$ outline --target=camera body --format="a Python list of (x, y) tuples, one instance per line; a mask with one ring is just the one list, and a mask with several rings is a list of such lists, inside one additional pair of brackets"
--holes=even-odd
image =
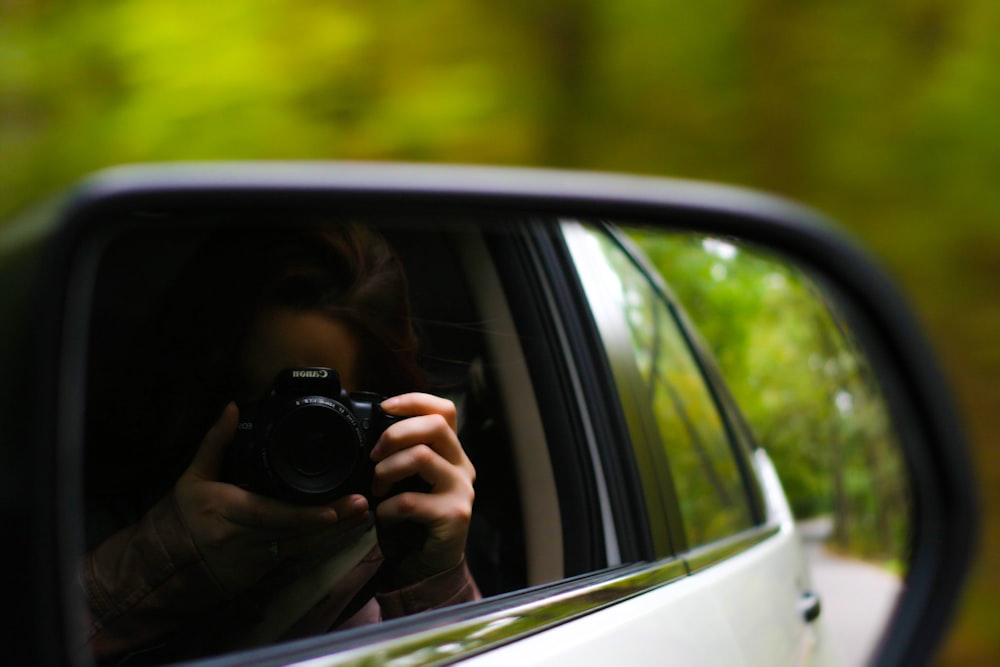
[(378, 407), (384, 397), (368, 392), (346, 392), (341, 386), (339, 375), (334, 369), (320, 367), (287, 368), (279, 373), (270, 391), (261, 400), (239, 404), (240, 421), (223, 467), (222, 479), (252, 491), (298, 504), (321, 505), (348, 494), (357, 493), (370, 497), (374, 465), (369, 453), (387, 427), (403, 418), (387, 415)]

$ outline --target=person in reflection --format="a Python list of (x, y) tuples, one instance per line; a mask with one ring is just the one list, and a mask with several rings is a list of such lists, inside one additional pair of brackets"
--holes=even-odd
[[(402, 266), (384, 238), (365, 226), (349, 224), (322, 229), (217, 233), (186, 264), (162, 304), (158, 304), (133, 354), (119, 354), (118, 367), (94, 370), (90, 383), (86, 449), (87, 549), (79, 574), (89, 611), (86, 644), (100, 662), (114, 664), (163, 662), (358, 626), (479, 598), (480, 594), (463, 560), (477, 475), (458, 438), (454, 403), (428, 393), (417, 360), (417, 346)], [(403, 418), (385, 429), (370, 454), (376, 466), (370, 494), (353, 493), (319, 506), (293, 504), (228, 483), (222, 473), (240, 416), (237, 402), (263, 397), (283, 369), (309, 366), (336, 368), (346, 391), (371, 391), (390, 397), (380, 405), (386, 413)], [(427, 483), (422, 489), (391, 493), (395, 483), (416, 477)], [(405, 526), (423, 526), (419, 542), (405, 541)]]

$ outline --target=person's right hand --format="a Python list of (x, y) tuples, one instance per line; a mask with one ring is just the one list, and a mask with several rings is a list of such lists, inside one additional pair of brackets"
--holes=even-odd
[(313, 507), (293, 505), (248, 491), (237, 486), (218, 481), (227, 447), (231, 443), (238, 421), (238, 408), (231, 402), (204, 438), (191, 464), (176, 482), (174, 493), (179, 512), (206, 564), (221, 586), (231, 594), (247, 589), (276, 566), (281, 559), (292, 558), (320, 548), (347, 530), (356, 526), (368, 517), (369, 510), (367, 500), (361, 495), (344, 496), (328, 506)]

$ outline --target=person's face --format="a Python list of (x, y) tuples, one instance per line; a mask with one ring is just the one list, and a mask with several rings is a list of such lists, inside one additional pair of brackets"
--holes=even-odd
[(349, 392), (357, 389), (355, 363), (360, 349), (358, 339), (349, 328), (329, 315), (320, 311), (301, 311), (283, 307), (269, 307), (262, 311), (252, 324), (241, 354), (241, 371), (247, 385), (241, 388), (242, 399), (257, 399), (270, 389), (278, 373), (286, 368), (310, 366), (329, 367), (339, 372), (342, 387)]

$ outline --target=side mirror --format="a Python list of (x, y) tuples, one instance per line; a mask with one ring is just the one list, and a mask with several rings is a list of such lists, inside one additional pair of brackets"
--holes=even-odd
[[(36, 664), (87, 664), (87, 605), (77, 580), (80, 561), (92, 538), (90, 472), (96, 453), (92, 433), (96, 386), (126, 396), (158, 381), (138, 377), (162, 365), (122, 356), (193, 256), (210, 237), (283, 234), (360, 222), (377, 229), (393, 243), (407, 268), (418, 331), (433, 349), (423, 354), (424, 369), (467, 415), (492, 402), (504, 408), (481, 418), (479, 437), (502, 417), (507, 423), (502, 457), (474, 459), (481, 473), (476, 504), (488, 515), (473, 527), (510, 546), (468, 556), (487, 599), (361, 629), (250, 648), (264, 665), (322, 657), (332, 661), (407, 655), (417, 664), (511, 651), (592, 615), (607, 614), (726, 566), (727, 556), (796, 530), (763, 454), (768, 445), (743, 420), (741, 403), (683, 311), (683, 297), (655, 258), (659, 235), (709, 239), (760, 254), (804, 278), (849, 337), (877, 393), (899, 453), (908, 502), (905, 581), (876, 653), (877, 664), (910, 665), (926, 661), (944, 635), (970, 562), (978, 514), (962, 427), (940, 371), (907, 304), (872, 260), (838, 229), (806, 208), (754, 193), (710, 184), (596, 174), (464, 167), (291, 163), (143, 166), (104, 171), (47, 206), (0, 229), (0, 510), (9, 533), (3, 586), (17, 615), (3, 633), (14, 662)], [(580, 265), (584, 252), (569, 229), (577, 224), (606, 240), (667, 305), (668, 314), (734, 449), (736, 493), (746, 495), (746, 523), (700, 542), (684, 529), (684, 489), (673, 453), (642, 455), (657, 407), (648, 415), (627, 400), (619, 364), (636, 340), (617, 346), (591, 285), (599, 267)], [(826, 641), (814, 628), (825, 619), (807, 582), (797, 581), (787, 608), (817, 644)], [(667, 605), (660, 620), (694, 616)], [(512, 503), (518, 505), (516, 522), (506, 523)], [(614, 298), (631, 299), (623, 281)], [(252, 288), (232, 298), (255, 301)], [(686, 411), (677, 428), (699, 428), (691, 424)], [(672, 650), (667, 638), (651, 655)], [(667, 479), (654, 478), (661, 462)], [(662, 524), (654, 506), (663, 501)]]

